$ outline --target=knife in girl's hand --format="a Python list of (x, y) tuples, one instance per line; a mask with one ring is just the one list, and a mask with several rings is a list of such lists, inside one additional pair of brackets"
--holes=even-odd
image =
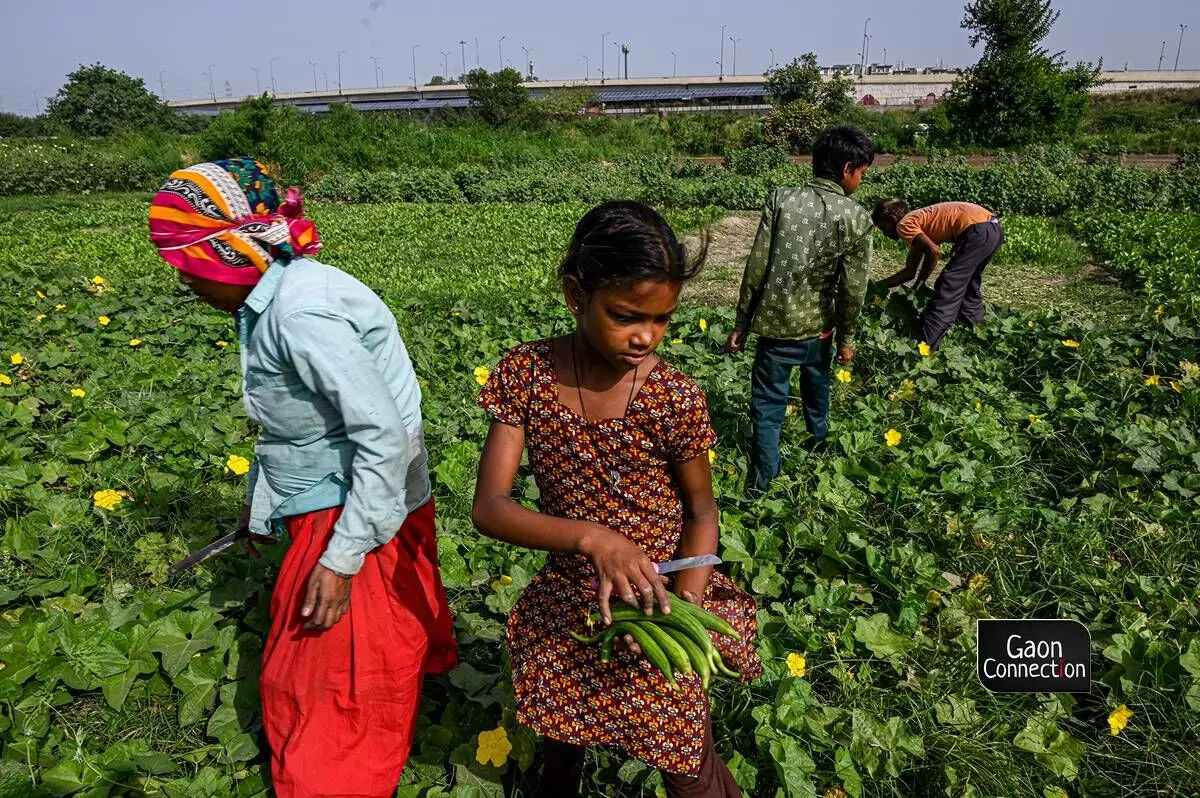
[(656, 572), (660, 575), (702, 566), (712, 566), (722, 563), (721, 559), (715, 555), (710, 554), (702, 555), (683, 558), (655, 564)]

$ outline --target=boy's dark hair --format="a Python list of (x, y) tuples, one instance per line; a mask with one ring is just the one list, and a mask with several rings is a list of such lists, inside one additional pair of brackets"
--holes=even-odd
[(882, 228), (884, 222), (890, 222), (894, 227), (909, 211), (906, 202), (900, 198), (893, 197), (879, 200), (873, 209), (872, 220), (876, 227)]
[(683, 282), (697, 275), (702, 267), (707, 249), (707, 237), (702, 238), (700, 251), (691, 258), (665, 219), (650, 207), (634, 201), (610, 201), (593, 208), (578, 222), (566, 256), (558, 270), (561, 278), (574, 277), (586, 293), (623, 281), (656, 280), (675, 282)]
[(852, 170), (872, 164), (877, 150), (871, 138), (862, 130), (852, 124), (841, 124), (824, 129), (816, 138), (813, 145), (813, 172), (815, 177), (838, 181), (842, 179), (845, 165), (849, 164)]

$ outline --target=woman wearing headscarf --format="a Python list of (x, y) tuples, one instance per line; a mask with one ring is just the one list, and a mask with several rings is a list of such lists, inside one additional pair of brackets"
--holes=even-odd
[(281, 798), (393, 796), (412, 741), (424, 674), (449, 671), (456, 663), (450, 613), (440, 579), (418, 383), (392, 313), (372, 291), (349, 275), (312, 259), (322, 244), (295, 188), (281, 202), (266, 169), (254, 159), (240, 158), (196, 165), (173, 173), (151, 203), (150, 241), (201, 301), (236, 316), (240, 341), (244, 401), (248, 415), (260, 428), (242, 522), (256, 538), (286, 530), (291, 540), (271, 600), (272, 619), (261, 675), (264, 726), (270, 748), (274, 789)]

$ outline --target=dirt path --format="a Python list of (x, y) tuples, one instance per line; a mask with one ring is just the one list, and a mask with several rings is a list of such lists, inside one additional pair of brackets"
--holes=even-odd
[[(1111, 160), (1115, 163), (1127, 166), (1150, 169), (1159, 169), (1172, 167), (1180, 156), (1172, 154), (1128, 154), (1117, 156)], [(880, 154), (875, 159), (874, 166), (881, 167), (892, 165), (901, 157), (914, 164), (924, 164), (929, 162), (928, 156), (915, 155), (899, 156), (892, 154)], [(997, 156), (989, 155), (970, 155), (965, 157), (967, 165), (979, 167), (992, 165), (997, 162)], [(691, 159), (718, 166), (723, 165), (724, 159), (719, 156), (696, 156)], [(793, 162), (799, 164), (811, 164), (811, 155), (798, 155), (790, 157)]]
[[(1135, 313), (1139, 306), (1136, 297), (1121, 288), (1110, 274), (1092, 264), (1065, 271), (1040, 264), (1005, 262), (1001, 256), (1000, 262), (989, 265), (985, 280), (985, 296), (988, 302), (1023, 309), (1042, 309), (1053, 306), (1059, 308), (1067, 317), (1083, 321), (1101, 321)], [(758, 213), (735, 213), (727, 216), (708, 228), (709, 246), (706, 266), (700, 276), (685, 287), (682, 298), (685, 304), (707, 306), (733, 306), (737, 300), (743, 270), (757, 230)], [(873, 261), (872, 279), (883, 279), (901, 268), (902, 255), (890, 247), (877, 247)], [(697, 235), (685, 237), (685, 243), (691, 251), (700, 242)]]

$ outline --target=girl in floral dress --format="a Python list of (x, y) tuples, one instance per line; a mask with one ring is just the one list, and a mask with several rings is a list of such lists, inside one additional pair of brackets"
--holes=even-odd
[[(722, 657), (748, 681), (763, 670), (753, 648), (756, 609), (753, 599), (712, 568), (691, 568), (670, 579), (656, 575), (655, 562), (717, 552), (718, 522), (707, 455), (715, 440), (702, 390), (690, 379), (655, 353), (677, 306), (681, 285), (697, 273), (703, 258), (690, 259), (665, 220), (653, 210), (635, 202), (610, 202), (593, 209), (579, 222), (560, 272), (567, 306), (577, 321), (574, 334), (520, 345), (503, 356), (478, 399), (493, 419), (482, 457), (473, 508), (473, 520), (484, 534), (516, 545), (551, 552), (545, 567), (535, 576), (509, 617), (508, 635), (518, 720), (546, 737), (541, 796), (558, 798), (579, 794), (585, 746), (611, 745), (660, 770), (671, 798), (741, 796), (731, 773), (714, 752), (707, 696), (696, 675), (683, 676), (676, 691), (630, 642), (607, 663), (600, 662), (598, 648), (576, 642), (569, 633), (587, 633), (589, 614), (596, 610), (610, 623), (609, 598), (668, 613), (671, 591), (729, 620), (742, 639), (716, 639)], [(525, 449), (539, 489), (541, 513), (528, 510), (512, 499), (512, 487)]]

